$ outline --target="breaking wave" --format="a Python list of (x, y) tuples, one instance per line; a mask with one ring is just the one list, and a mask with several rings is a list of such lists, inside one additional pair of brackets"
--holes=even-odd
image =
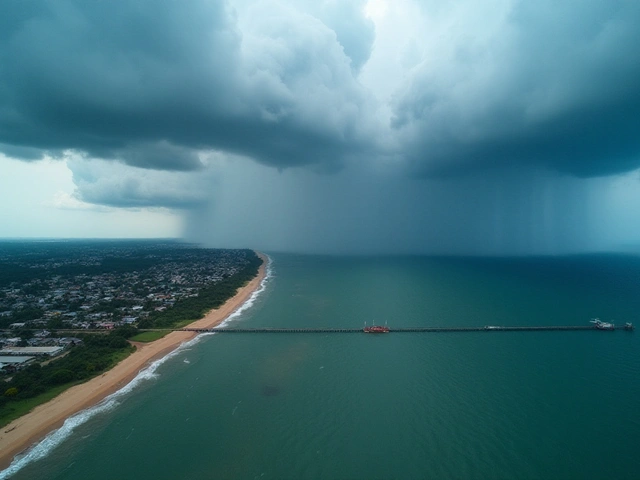
[[(0, 472), (0, 480), (5, 480), (29, 464), (46, 457), (50, 453), (73, 433), (76, 428), (82, 425), (97, 415), (114, 410), (121, 402), (122, 397), (126, 396), (144, 382), (158, 377), (157, 371), (159, 367), (172, 358), (189, 349), (200, 341), (205, 336), (215, 335), (215, 333), (206, 333), (197, 336), (181, 345), (163, 357), (153, 362), (139, 372), (137, 376), (121, 389), (108, 396), (94, 406), (81, 411), (66, 419), (63, 425), (58, 429), (51, 432), (42, 440), (24, 452), (16, 456), (8, 468)], [(264, 291), (273, 274), (271, 258), (267, 256), (266, 274), (260, 285), (245, 302), (218, 326), (225, 326), (237, 319), (246, 311), (252, 307), (257, 299)]]
[(264, 291), (273, 275), (272, 262), (271, 258), (267, 256), (268, 261), (266, 267), (265, 276), (260, 285), (245, 302), (222, 322), (217, 327), (223, 327), (236, 320), (246, 311), (252, 307), (257, 299)]

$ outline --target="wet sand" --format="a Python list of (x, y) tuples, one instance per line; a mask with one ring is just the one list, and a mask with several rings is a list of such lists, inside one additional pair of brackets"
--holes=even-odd
[[(37, 407), (30, 412), (7, 425), (0, 430), (0, 470), (7, 468), (15, 455), (25, 450), (62, 425), (67, 418), (98, 403), (109, 395), (119, 390), (131, 381), (144, 368), (152, 362), (166, 355), (197, 335), (193, 332), (185, 332), (175, 331), (160, 339), (150, 343), (131, 342), (136, 346), (136, 351), (107, 372), (84, 383), (68, 389), (50, 401)], [(211, 328), (219, 324), (246, 302), (259, 287), (266, 274), (267, 257), (258, 253), (263, 262), (257, 276), (218, 309), (211, 310), (204, 318), (190, 324), (189, 327), (202, 328)]]

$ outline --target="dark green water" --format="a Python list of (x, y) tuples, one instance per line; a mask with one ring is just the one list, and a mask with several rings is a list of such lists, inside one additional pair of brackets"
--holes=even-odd
[[(43, 459), (30, 462), (11, 479), (71, 479), (364, 478), (456, 478), (639, 479), (638, 449), (640, 444), (640, 332), (552, 331), (398, 334), (380, 335), (351, 334), (211, 335), (175, 355), (158, 368), (155, 376), (119, 398), (116, 406), (94, 416), (75, 430)], [(273, 275), (265, 291), (233, 325), (242, 326), (361, 327), (366, 320), (397, 327), (464, 325), (583, 325), (596, 315), (604, 320), (635, 321), (640, 310), (640, 261), (634, 257), (610, 256), (504, 260), (401, 258), (365, 259), (273, 255)]]

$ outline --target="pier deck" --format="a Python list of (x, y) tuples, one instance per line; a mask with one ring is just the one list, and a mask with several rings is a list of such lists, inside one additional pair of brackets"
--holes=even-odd
[[(455, 327), (422, 327), (400, 328), (389, 328), (389, 333), (418, 333), (459, 332), (478, 332), (535, 331), (583, 331), (588, 330), (603, 331), (612, 331), (599, 329), (596, 326), (501, 326)], [(247, 328), (242, 328), (226, 327), (205, 329), (203, 328), (190, 328), (186, 327), (178, 330), (202, 333), (209, 333), (213, 332), (220, 333), (364, 333), (362, 328)], [(613, 330), (629, 330), (623, 326), (616, 326)]]

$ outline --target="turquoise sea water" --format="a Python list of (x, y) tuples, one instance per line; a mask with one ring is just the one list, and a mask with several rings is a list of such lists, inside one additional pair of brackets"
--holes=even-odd
[[(120, 396), (76, 428), (57, 447), (43, 446), (31, 453), (46, 452), (44, 459), (29, 461), (11, 479), (66, 479), (383, 478), (457, 478), (640, 479), (640, 378), (640, 330), (632, 333), (622, 331), (429, 333), (376, 335), (354, 334), (223, 334), (203, 336), (145, 375), (131, 391)], [(234, 326), (360, 327), (367, 321), (396, 327), (490, 325), (584, 325), (594, 316), (618, 322), (635, 321), (640, 328), (640, 258), (629, 256), (601, 255), (539, 259), (371, 258), (318, 257), (275, 254), (269, 283), (250, 309), (234, 320)]]

